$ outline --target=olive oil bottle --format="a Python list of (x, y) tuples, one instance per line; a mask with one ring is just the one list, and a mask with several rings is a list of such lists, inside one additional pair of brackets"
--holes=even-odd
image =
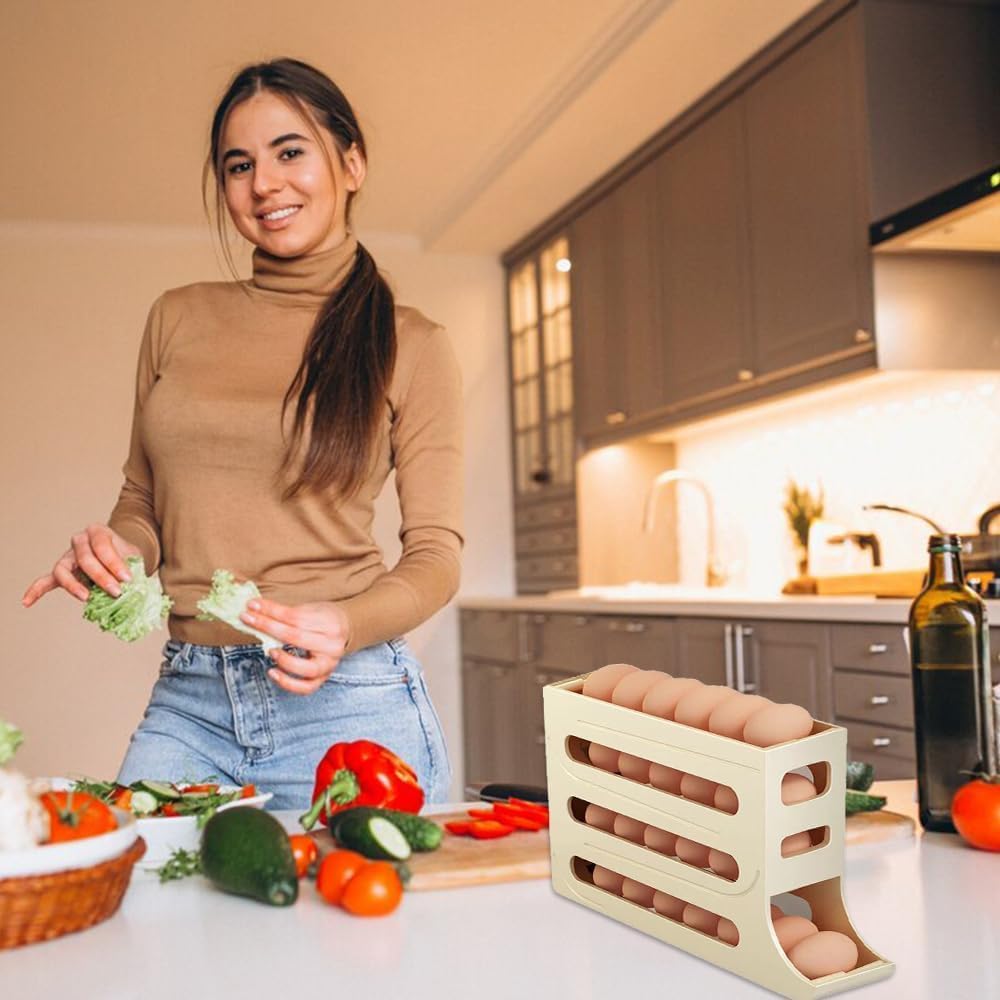
[(920, 821), (926, 830), (954, 832), (949, 809), (954, 792), (971, 778), (968, 772), (997, 770), (985, 602), (965, 584), (960, 561), (960, 542), (956, 535), (932, 535), (929, 540), (930, 568), (927, 583), (910, 608), (909, 620)]

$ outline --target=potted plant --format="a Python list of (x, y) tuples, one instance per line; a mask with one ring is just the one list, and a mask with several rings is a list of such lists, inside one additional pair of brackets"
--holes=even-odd
[(784, 509), (798, 552), (798, 569), (800, 577), (808, 574), (808, 544), (809, 532), (812, 522), (823, 517), (825, 505), (824, 492), (820, 483), (815, 495), (806, 487), (801, 487), (793, 480), (789, 480), (786, 486)]

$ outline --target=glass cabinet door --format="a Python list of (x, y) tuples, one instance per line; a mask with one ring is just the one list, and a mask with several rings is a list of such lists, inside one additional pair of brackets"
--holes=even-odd
[(574, 458), (572, 372), (572, 352), (568, 240), (561, 236), (542, 250), (539, 260), (543, 346), (544, 394), (547, 466), (553, 484), (570, 485), (574, 480)]
[(514, 269), (509, 278), (509, 299), (513, 434), (515, 477), (515, 489), (518, 494), (528, 494), (539, 491), (544, 483), (545, 457), (543, 452), (539, 330), (538, 319), (538, 285), (535, 260), (531, 259)]

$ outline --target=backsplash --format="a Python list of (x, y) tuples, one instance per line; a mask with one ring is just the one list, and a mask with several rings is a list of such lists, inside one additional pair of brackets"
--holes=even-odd
[[(785, 486), (790, 478), (813, 489), (822, 484), (826, 500), (825, 518), (842, 524), (848, 529), (876, 533), (882, 544), (883, 564), (891, 569), (924, 567), (929, 529), (919, 521), (894, 514), (862, 511), (865, 503), (887, 503), (916, 510), (955, 532), (972, 533), (981, 512), (1000, 500), (1000, 372), (899, 373), (874, 375), (711, 420), (656, 437), (676, 443), (676, 465), (706, 480), (715, 500), (720, 552), (734, 585), (776, 593), (796, 572), (796, 552), (782, 509)], [(703, 582), (706, 538), (703, 501), (696, 491), (682, 485), (677, 496), (680, 582), (695, 585)]]

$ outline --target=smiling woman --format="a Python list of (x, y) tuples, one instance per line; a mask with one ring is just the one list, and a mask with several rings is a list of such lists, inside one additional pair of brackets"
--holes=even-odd
[[(126, 557), (138, 554), (174, 601), (159, 679), (117, 778), (124, 784), (143, 777), (177, 781), (206, 775), (275, 792), (272, 808), (307, 807), (316, 762), (332, 742), (366, 737), (392, 749), (415, 769), (430, 802), (446, 798), (451, 773), (443, 736), (419, 666), (402, 636), (443, 606), (457, 590), (461, 544), (462, 418), (460, 375), (447, 333), (415, 309), (400, 304), (350, 227), (352, 202), (365, 181), (368, 154), (352, 108), (336, 85), (315, 68), (289, 58), (248, 66), (233, 77), (214, 114), (203, 182), (213, 188), (221, 244), (232, 268), (225, 219), (254, 247), (251, 279), (194, 284), (166, 291), (152, 306), (140, 348), (131, 445), (119, 498), (107, 524), (93, 524), (73, 536), (70, 549), (24, 593), (26, 607), (54, 588), (85, 600), (84, 575), (113, 594), (128, 577)], [(199, 620), (196, 608), (217, 568), (256, 582), (262, 595), (243, 612), (242, 621), (283, 644), (269, 653), (224, 622)], [(402, 516), (400, 561), (389, 571), (372, 534), (374, 503), (393, 468)]]

